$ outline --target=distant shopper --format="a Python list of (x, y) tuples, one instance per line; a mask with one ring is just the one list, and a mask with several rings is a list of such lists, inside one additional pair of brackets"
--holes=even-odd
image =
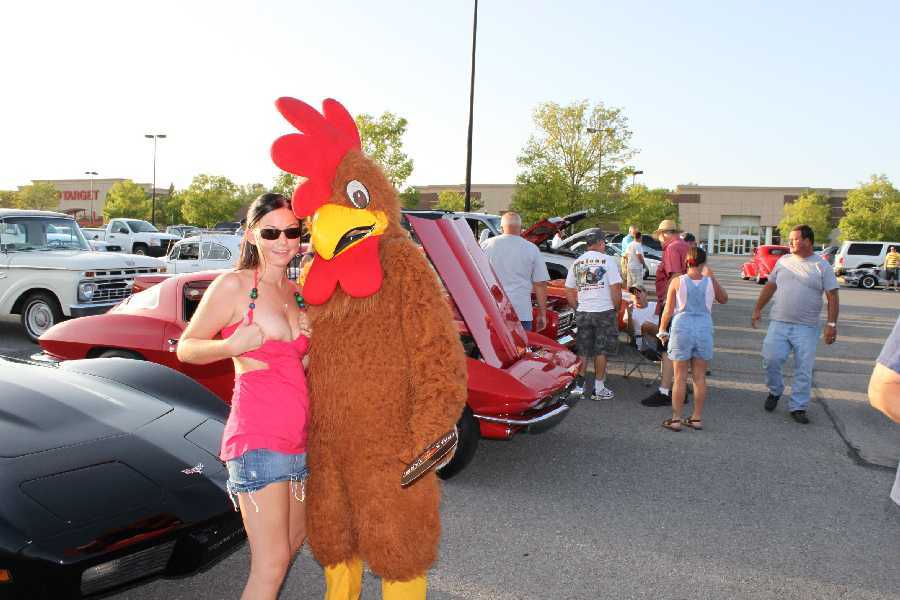
[(623, 237), (621, 241), (621, 246), (623, 249), (627, 248), (630, 243), (634, 241), (634, 236), (638, 231), (638, 227), (635, 225), (630, 225), (628, 230), (628, 234)]
[[(616, 259), (606, 254), (603, 232), (599, 229), (593, 229), (584, 237), (588, 248), (573, 264), (568, 273), (565, 284), (567, 298), (570, 305), (574, 307), (577, 328), (576, 341), (578, 355), (583, 359), (583, 370), (590, 359), (594, 361), (595, 382), (592, 400), (611, 400), (614, 396), (614, 392), (605, 386), (605, 377), (607, 365), (607, 355), (615, 346), (618, 335), (617, 316), (622, 297), (621, 290), (621, 278)], [(584, 391), (582, 386), (576, 393)]]
[[(667, 293), (666, 306), (661, 318), (658, 336), (663, 339), (668, 338), (668, 357), (673, 361), (674, 377), (672, 393), (672, 417), (663, 422), (663, 427), (675, 431), (680, 431), (683, 424), (696, 430), (703, 429), (702, 414), (707, 393), (706, 376), (707, 367), (713, 356), (713, 323), (711, 313), (713, 301), (723, 304), (727, 302), (728, 296), (706, 263), (706, 254), (702, 249), (694, 247), (688, 251), (686, 261), (687, 273), (672, 280)], [(682, 420), (682, 411), (686, 396), (687, 375), (690, 369), (694, 385), (694, 405), (691, 418)]]
[(642, 287), (645, 264), (642, 241), (642, 234), (637, 230), (634, 234), (634, 239), (627, 247), (623, 245), (623, 255), (625, 259), (627, 267), (627, 287), (629, 288), (637, 286)]
[(808, 225), (797, 225), (790, 231), (789, 238), (790, 254), (778, 260), (768, 277), (767, 283), (761, 291), (751, 318), (751, 325), (757, 329), (763, 307), (775, 296), (769, 326), (762, 350), (766, 381), (769, 393), (764, 405), (766, 411), (772, 412), (776, 407), (784, 388), (782, 368), (790, 353), (794, 354), (794, 376), (788, 408), (793, 419), (800, 424), (810, 423), (806, 411), (809, 402), (816, 348), (821, 329), (820, 316), (823, 292), (827, 301), (827, 320), (824, 332), (824, 343), (833, 344), (837, 337), (837, 322), (839, 309), (838, 284), (831, 265), (820, 256), (813, 253), (814, 233)]
[[(546, 313), (547, 295), (546, 282), (550, 279), (546, 266), (536, 245), (521, 237), (522, 223), (520, 215), (514, 212), (506, 212), (501, 219), (502, 235), (490, 238), (481, 244), (506, 294), (509, 298), (523, 327), (527, 330), (542, 331), (546, 326)], [(532, 292), (534, 292), (538, 305), (538, 318), (533, 324)]]
[[(689, 246), (686, 242), (679, 237), (680, 230), (674, 221), (667, 219), (661, 222), (654, 235), (663, 244), (663, 255), (662, 260), (657, 268), (655, 283), (657, 302), (657, 314), (662, 314), (665, 306), (669, 282), (685, 272), (685, 262)], [(673, 379), (673, 368), (666, 352), (663, 351), (661, 365), (661, 383), (657, 391), (641, 401), (644, 406), (667, 406), (671, 404), (671, 390)]]
[[(898, 318), (891, 334), (888, 338), (878, 358), (869, 382), (868, 394), (871, 405), (879, 410), (896, 423), (900, 423), (900, 318)], [(891, 499), (900, 506), (900, 465), (898, 465), (898, 471), (891, 494)]]
[(884, 290), (887, 291), (892, 288), (895, 291), (900, 291), (898, 287), (898, 280), (900, 280), (900, 253), (897, 252), (895, 247), (891, 246), (885, 257), (884, 265), (886, 284)]

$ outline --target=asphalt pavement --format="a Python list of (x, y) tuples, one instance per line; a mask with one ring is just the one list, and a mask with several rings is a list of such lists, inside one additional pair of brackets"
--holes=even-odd
[[(622, 379), (622, 362), (613, 360), (607, 382), (617, 395), (611, 402), (581, 402), (561, 425), (548, 433), (500, 442), (483, 441), (470, 467), (444, 485), (441, 557), (430, 573), (429, 599), (879, 599), (900, 598), (900, 509), (887, 498), (900, 452), (900, 428), (869, 407), (864, 393), (873, 363), (900, 310), (900, 294), (842, 288), (839, 339), (833, 346), (820, 345), (815, 375), (815, 400), (809, 407), (810, 425), (794, 424), (782, 403), (773, 414), (762, 411), (765, 395), (759, 353), (765, 329), (751, 329), (749, 316), (760, 288), (737, 277), (740, 259), (715, 256), (711, 262), (730, 293), (730, 303), (714, 308), (716, 348), (703, 431), (668, 432), (659, 426), (670, 410), (642, 407), (638, 401), (652, 390), (641, 379)], [(156, 581), (113, 597), (124, 599), (214, 599), (239, 597), (248, 569), (250, 556), (246, 546), (205, 573), (186, 579)], [(325, 590), (321, 570), (305, 549), (289, 573), (281, 598), (320, 598)], [(0, 321), (0, 353), (28, 356), (34, 350), (11, 320)], [(380, 598), (378, 578), (366, 574), (363, 598)]]

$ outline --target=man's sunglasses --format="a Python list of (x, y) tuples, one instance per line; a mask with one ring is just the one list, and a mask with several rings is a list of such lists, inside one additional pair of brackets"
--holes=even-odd
[(298, 226), (295, 226), (284, 229), (280, 229), (272, 227), (268, 227), (259, 229), (260, 237), (266, 240), (277, 240), (283, 232), (287, 239), (296, 239), (300, 237), (302, 229)]

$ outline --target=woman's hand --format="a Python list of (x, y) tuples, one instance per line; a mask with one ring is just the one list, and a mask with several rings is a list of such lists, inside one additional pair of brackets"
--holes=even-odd
[(265, 335), (257, 323), (251, 323), (245, 318), (232, 335), (227, 339), (228, 347), (234, 357), (256, 349), (260, 347), (265, 341)]
[(307, 313), (304, 309), (300, 314), (298, 318), (299, 335), (306, 336), (310, 339), (312, 331), (311, 322)]
[(707, 265), (709, 264), (704, 264), (701, 270), (701, 274), (704, 276), (710, 277), (714, 277), (714, 273), (712, 269)]

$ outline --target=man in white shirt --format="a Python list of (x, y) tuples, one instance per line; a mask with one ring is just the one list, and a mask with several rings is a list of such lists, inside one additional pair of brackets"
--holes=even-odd
[(633, 287), (642, 287), (643, 277), (645, 266), (641, 233), (636, 230), (633, 240), (627, 247), (623, 246), (623, 252), (627, 262), (627, 286), (629, 289)]
[[(618, 335), (617, 313), (621, 302), (621, 278), (616, 258), (606, 254), (603, 232), (596, 228), (589, 231), (586, 237), (587, 250), (574, 262), (568, 273), (565, 284), (567, 300), (574, 307), (577, 329), (576, 340), (578, 355), (583, 359), (583, 369), (591, 359), (594, 364), (593, 400), (608, 400), (614, 397), (613, 391), (605, 386), (607, 355), (615, 346)], [(584, 388), (574, 390), (575, 394), (590, 387), (591, 381), (586, 381)], [(586, 369), (589, 376), (591, 370)]]
[[(523, 327), (528, 330), (540, 331), (546, 327), (547, 282), (550, 278), (545, 264), (536, 245), (521, 237), (522, 223), (520, 215), (514, 212), (506, 212), (501, 219), (502, 235), (490, 238), (481, 244), (506, 294), (510, 300)], [(532, 323), (533, 317), (531, 296), (533, 291), (537, 300), (538, 310), (536, 321)]]

